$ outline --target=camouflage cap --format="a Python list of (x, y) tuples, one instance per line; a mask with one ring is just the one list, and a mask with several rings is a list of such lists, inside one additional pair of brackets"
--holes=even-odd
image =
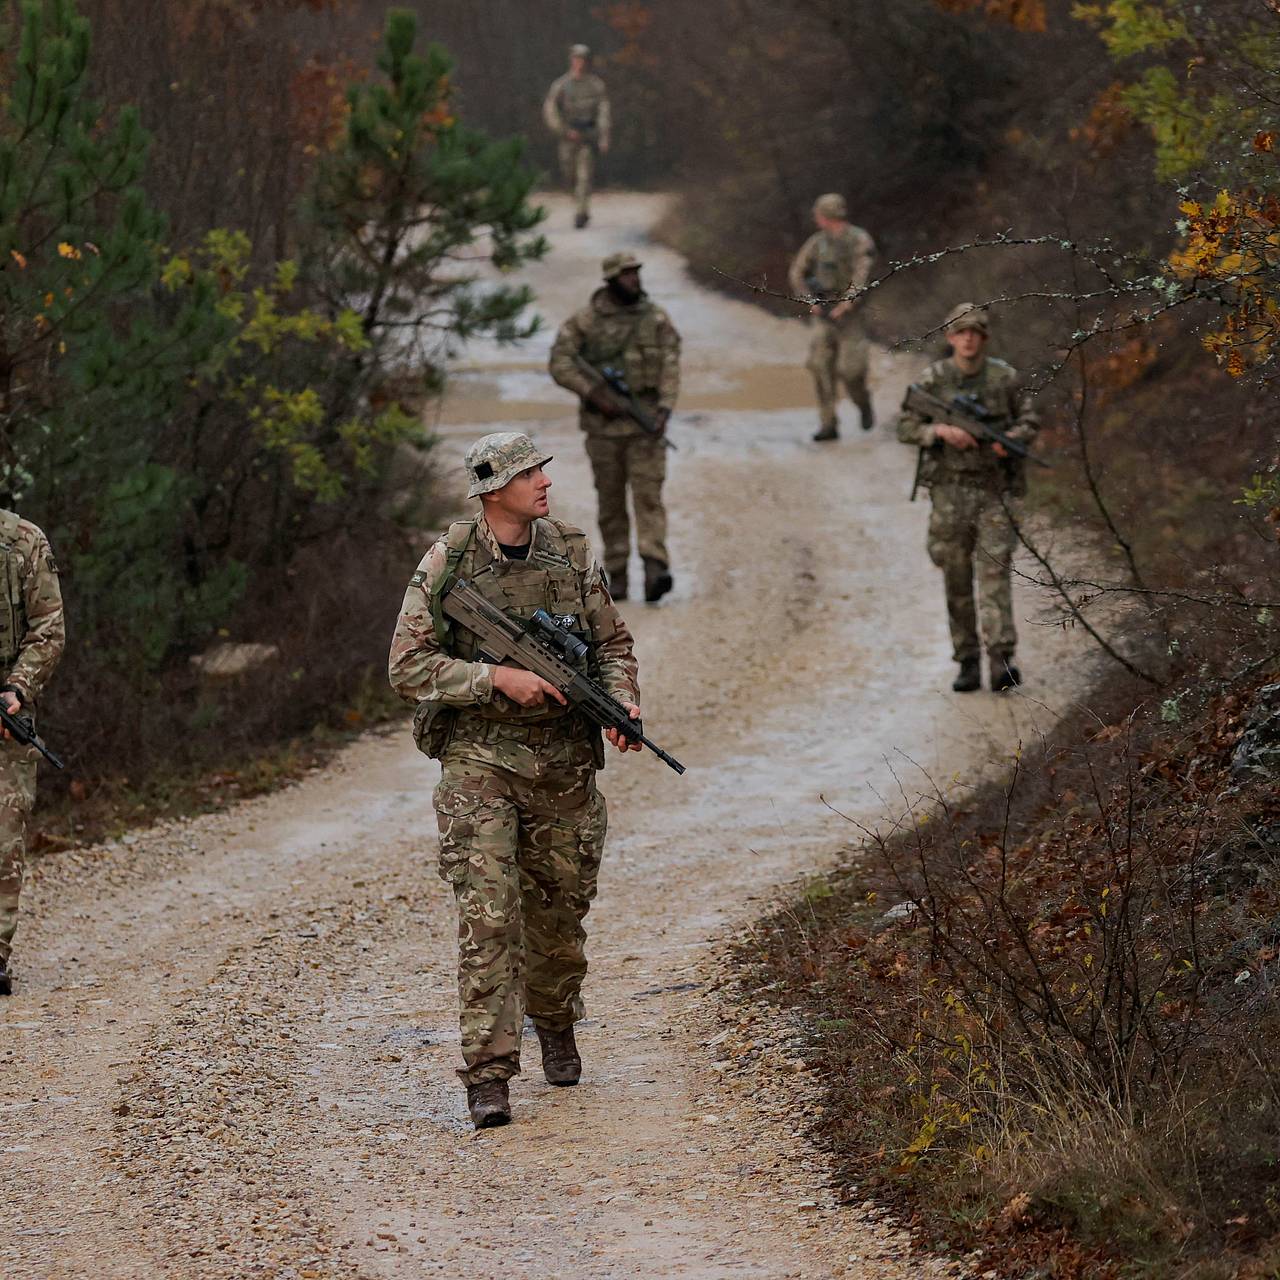
[(519, 432), (500, 432), (487, 435), (473, 443), (466, 452), (464, 460), (470, 482), (467, 497), (472, 498), (501, 489), (521, 472), (549, 462), (552, 456), (539, 449), (527, 434)]
[(826, 217), (843, 219), (848, 217), (847, 205), (844, 197), (838, 193), (826, 193), (817, 198), (814, 205), (814, 213)]
[(960, 303), (950, 311), (944, 323), (946, 333), (953, 334), (969, 329), (975, 330), (988, 337), (990, 333), (990, 316), (987, 310), (973, 303)]
[(590, 58), (590, 48), (586, 44), (576, 43), (571, 46), (569, 51), (570, 57), (575, 57)]
[(643, 264), (634, 254), (625, 252), (616, 252), (606, 257), (602, 263), (603, 278), (607, 281), (612, 279), (624, 271), (630, 269), (640, 269)]

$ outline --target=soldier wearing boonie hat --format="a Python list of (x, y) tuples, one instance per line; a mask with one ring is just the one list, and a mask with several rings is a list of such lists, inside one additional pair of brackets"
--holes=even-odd
[(661, 434), (665, 429), (679, 392), (680, 338), (667, 313), (650, 299), (640, 284), (641, 261), (633, 252), (619, 251), (607, 255), (600, 264), (605, 286), (596, 290), (588, 304), (561, 326), (552, 347), (548, 368), (554, 380), (580, 398), (580, 421), (596, 487), (605, 568), (614, 600), (627, 599), (631, 535), (628, 494), (635, 511), (636, 542), (644, 567), (644, 598), (652, 604), (674, 587), (667, 543), (667, 518), (662, 496), (667, 464), (665, 444), (628, 416), (599, 376), (595, 377), (582, 364), (601, 370), (609, 368), (621, 371), (633, 395), (651, 414)]
[[(998, 446), (981, 446), (961, 425), (928, 419), (923, 413), (903, 408), (897, 422), (898, 439), (918, 449), (918, 483), (930, 490), (931, 508), (927, 545), (931, 560), (942, 572), (954, 659), (960, 666), (951, 688), (960, 693), (980, 689), (982, 648), (988, 653), (990, 687), (997, 693), (1019, 685), (1022, 677), (1014, 658), (1017, 640), (1012, 603), (1011, 562), (1017, 539), (1013, 519), (1017, 499), (1026, 492), (1025, 465)], [(919, 382), (927, 392), (950, 403), (959, 395), (972, 397), (999, 420), (1003, 433), (1028, 445), (1038, 432), (1039, 420), (1014, 368), (985, 352), (992, 328), (988, 310), (966, 301), (952, 308), (942, 324), (950, 355), (930, 365)]]
[(813, 205), (813, 217), (818, 229), (794, 256), (788, 275), (792, 293), (812, 300), (810, 307), (811, 343), (807, 365), (813, 377), (820, 418), (819, 428), (812, 439), (822, 442), (839, 438), (837, 408), (842, 386), (858, 408), (863, 431), (874, 426), (873, 408), (867, 385), (869, 343), (860, 316), (860, 305), (847, 299), (847, 293), (866, 284), (876, 252), (873, 238), (863, 229), (849, 223), (845, 198), (837, 192), (820, 195)]
[(585, 44), (573, 44), (569, 51), (569, 70), (553, 82), (544, 100), (543, 115), (545, 123), (558, 140), (558, 154), (563, 181), (573, 191), (575, 204), (575, 228), (585, 227), (589, 221), (595, 153), (606, 154), (610, 147), (611, 109), (603, 79), (588, 70), (590, 50)]
[[(595, 894), (606, 828), (606, 808), (594, 779), (605, 758), (602, 735), (547, 682), (526, 670), (489, 661), (474, 636), (445, 617), (440, 600), (453, 581), (465, 579), (492, 604), (515, 618), (528, 618), (542, 608), (585, 640), (591, 653), (586, 665), (613, 696), (638, 713), (638, 672), (630, 633), (610, 598), (583, 531), (549, 516), (547, 454), (524, 432), (499, 432), (478, 439), (464, 454), (469, 496), (481, 500), (482, 513), (454, 524), (429, 550), (410, 580), (392, 641), (388, 672), (395, 692), (415, 706), (414, 737), (421, 750), (442, 762), (441, 780), (433, 795), (440, 834), (439, 875), (453, 886), (459, 914), (459, 981), (461, 1044), (469, 1111), (477, 1129), (506, 1123), (511, 1118), (508, 1082), (520, 1069), (522, 1024), (526, 1011), (537, 1029), (546, 1080), (555, 1085), (576, 1085), (582, 1069), (573, 1026), (584, 1016), (581, 990), (586, 972), (584, 918)], [(610, 730), (611, 743), (626, 748)]]

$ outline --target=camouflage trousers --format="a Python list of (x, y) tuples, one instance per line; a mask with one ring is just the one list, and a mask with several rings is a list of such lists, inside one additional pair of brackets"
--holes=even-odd
[(628, 489), (634, 507), (638, 548), (642, 558), (670, 566), (667, 544), (667, 517), (662, 497), (667, 465), (666, 450), (659, 441), (641, 433), (638, 428), (625, 435), (587, 434), (586, 451), (592, 468), (598, 501), (598, 520), (602, 538), (604, 568), (609, 575), (625, 572), (630, 554), (630, 520), (628, 510)]
[[(1017, 640), (1012, 610), (1011, 563), (1017, 535), (1006, 511), (1015, 512), (1014, 500), (1007, 494), (984, 487), (952, 484), (934, 486), (931, 491), (932, 508), (928, 529), (928, 552), (933, 563), (942, 570), (954, 658), (958, 662), (979, 658), (983, 644), (995, 659), (1012, 656)], [(975, 608), (974, 589), (975, 565), (979, 605)]]
[(576, 213), (588, 214), (593, 185), (595, 148), (591, 143), (562, 138), (559, 143), (559, 161), (563, 182), (573, 192)]
[(24, 876), (26, 831), (28, 818), (34, 804), (36, 788), (36, 766), (34, 749), (0, 740), (0, 963), (7, 966), (17, 925), (19, 902)]
[(811, 338), (807, 366), (813, 376), (821, 424), (825, 428), (835, 428), (837, 424), (837, 409), (842, 387), (859, 410), (864, 425), (871, 424), (873, 411), (867, 385), (869, 362), (869, 340), (858, 317), (845, 318), (839, 325), (821, 317), (811, 317)]
[(607, 823), (606, 803), (595, 785), (595, 767), (589, 743), (561, 735), (544, 745), (502, 740), (473, 745), (455, 738), (444, 755), (442, 778), (433, 795), (440, 829), (439, 874), (454, 887), (458, 910), (460, 1027), (464, 1069), (459, 1073), (466, 1085), (505, 1079), (519, 1073), (521, 1036), (526, 1010), (537, 1026), (561, 1031), (584, 1017), (581, 990), (587, 967), (583, 921), (595, 895)]

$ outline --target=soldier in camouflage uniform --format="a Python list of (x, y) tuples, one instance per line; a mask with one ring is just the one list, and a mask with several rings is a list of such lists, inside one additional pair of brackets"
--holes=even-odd
[(603, 79), (587, 70), (590, 51), (586, 45), (578, 44), (571, 47), (569, 71), (553, 82), (544, 101), (543, 114), (545, 123), (558, 140), (559, 161), (564, 183), (575, 193), (575, 228), (585, 227), (589, 220), (595, 153), (607, 154), (610, 144), (611, 118), (610, 106)]
[[(606, 749), (599, 730), (567, 705), (557, 689), (531, 672), (482, 660), (476, 637), (445, 618), (440, 595), (452, 581), (464, 577), (494, 606), (525, 619), (541, 608), (569, 624), (591, 647), (590, 666), (604, 687), (638, 718), (638, 675), (631, 634), (614, 606), (582, 530), (548, 517), (546, 455), (521, 433), (499, 433), (481, 438), (466, 454), (470, 496), (482, 499), (482, 514), (454, 524), (425, 554), (407, 589), (389, 655), (390, 682), (399, 695), (416, 706), (415, 737), (422, 751), (442, 761), (442, 776), (433, 796), (440, 830), (439, 874), (454, 887), (459, 913), (459, 981), (463, 1070), (471, 1115), (477, 1129), (509, 1121), (508, 1079), (519, 1071), (522, 1024), (526, 1010), (537, 1029), (546, 1079), (556, 1085), (576, 1085), (582, 1070), (572, 1028), (584, 1016), (580, 991), (586, 971), (584, 918), (596, 891), (606, 828), (606, 805), (594, 782)], [(629, 745), (611, 729), (606, 737), (622, 751)]]
[[(1012, 521), (1016, 499), (1025, 493), (1025, 465), (997, 444), (981, 445), (962, 426), (930, 420), (915, 411), (902, 410), (897, 423), (898, 439), (919, 449), (919, 482), (929, 489), (932, 504), (927, 547), (933, 563), (942, 570), (954, 657), (961, 667), (952, 687), (958, 692), (974, 691), (981, 686), (980, 655), (984, 639), (989, 661), (991, 689), (998, 692), (1022, 683), (1014, 658), (1016, 638), (1011, 596), (1011, 562), (1017, 536)], [(1005, 420), (1001, 430), (1011, 438), (1029, 445), (1040, 426), (1030, 397), (1021, 388), (1018, 373), (1006, 362), (984, 354), (990, 331), (989, 313), (965, 302), (953, 309), (946, 322), (946, 338), (952, 354), (930, 365), (920, 382), (925, 389), (948, 402), (959, 394), (972, 395), (986, 408)], [(973, 595), (975, 562), (982, 633)]]
[[(6, 677), (0, 693), (9, 712), (34, 716), (39, 694), (60, 659), (65, 644), (65, 624), (56, 564), (43, 531), (9, 511), (0, 510), (0, 570), (7, 599), (0, 607), (0, 645)], [(18, 745), (5, 733), (0, 741), (0, 995), (11, 994), (9, 965), (23, 879), (26, 825), (35, 800), (37, 751)]]
[(788, 281), (792, 294), (838, 300), (810, 306), (811, 342), (807, 365), (813, 376), (821, 420), (814, 441), (829, 441), (838, 438), (837, 406), (842, 384), (859, 410), (863, 430), (874, 427), (873, 409), (867, 386), (869, 344), (860, 314), (861, 304), (842, 299), (844, 294), (867, 283), (876, 251), (874, 241), (865, 230), (848, 222), (845, 199), (837, 193), (827, 193), (815, 202), (813, 216), (818, 229), (804, 244), (791, 262)]
[(628, 489), (634, 506), (638, 548), (644, 564), (644, 597), (651, 604), (671, 590), (673, 583), (666, 540), (667, 518), (661, 495), (666, 473), (666, 448), (622, 411), (605, 386), (580, 367), (575, 356), (598, 369), (611, 365), (622, 370), (634, 395), (651, 410), (661, 432), (665, 429), (679, 392), (680, 338), (667, 313), (650, 300), (640, 283), (641, 262), (631, 254), (614, 253), (602, 263), (605, 286), (594, 293), (589, 303), (560, 327), (552, 348), (548, 369), (556, 382), (581, 397), (580, 424), (584, 432), (598, 497), (598, 515), (610, 591), (615, 600), (627, 599), (630, 528), (627, 504)]

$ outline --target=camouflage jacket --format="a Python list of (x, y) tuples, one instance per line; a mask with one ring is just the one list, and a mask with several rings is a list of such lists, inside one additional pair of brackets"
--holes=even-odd
[[(389, 680), (396, 693), (410, 704), (433, 703), (453, 707), (474, 707), (495, 702), (491, 664), (455, 656), (452, 645), (442, 645), (437, 637), (432, 611), (432, 592), (446, 571), (447, 541), (442, 537), (429, 548), (409, 582), (394, 633), (389, 658)], [(638, 670), (631, 634), (605, 588), (599, 565), (587, 555), (574, 568), (579, 575), (586, 629), (593, 644), (601, 683), (615, 698), (639, 704)], [(564, 543), (565, 537), (587, 543), (582, 531), (560, 521), (540, 519), (533, 523), (531, 551)], [(508, 563), (483, 516), (475, 524), (475, 540), (492, 561)], [(512, 720), (523, 718), (513, 705)]]
[(667, 313), (644, 294), (633, 305), (622, 305), (606, 287), (597, 290), (587, 305), (561, 325), (550, 352), (549, 371), (554, 380), (583, 399), (580, 423), (591, 434), (620, 436), (641, 434), (642, 429), (628, 418), (608, 419), (591, 408), (584, 400), (592, 388), (593, 380), (578, 367), (573, 358), (576, 354), (598, 369), (610, 365), (620, 368), (637, 397), (656, 407), (672, 410), (679, 394), (681, 340)]
[(2, 683), (15, 688), (26, 707), (33, 707), (41, 691), (59, 661), (65, 647), (65, 622), (57, 568), (48, 540), (38, 527), (9, 511), (0, 511), (0, 549), (8, 606), (0, 605), (0, 649), (7, 673)]
[(793, 259), (789, 271), (788, 281), (792, 295), (803, 296), (817, 295), (827, 298), (839, 298), (851, 289), (863, 286), (869, 278), (876, 251), (874, 240), (865, 230), (852, 224), (846, 224), (842, 231), (834, 235), (822, 230), (815, 232), (804, 244)]
[[(951, 484), (976, 486), (1019, 495), (1025, 491), (1025, 464), (1018, 460), (998, 458), (989, 446), (963, 450), (946, 445), (938, 440), (931, 420), (916, 412), (904, 410), (898, 416), (896, 428), (899, 441), (923, 449), (920, 482), (927, 487)], [(1018, 372), (1001, 359), (987, 357), (978, 371), (966, 377), (949, 356), (930, 365), (918, 383), (936, 396), (949, 401), (959, 394), (972, 395), (989, 410), (1005, 419), (1004, 433), (1029, 445), (1040, 427), (1031, 396), (1022, 389)]]
[(610, 140), (611, 122), (611, 109), (604, 82), (598, 76), (589, 73), (579, 78), (567, 72), (551, 84), (543, 105), (543, 117), (547, 127), (560, 138), (571, 128), (584, 135), (584, 139), (607, 148)]

